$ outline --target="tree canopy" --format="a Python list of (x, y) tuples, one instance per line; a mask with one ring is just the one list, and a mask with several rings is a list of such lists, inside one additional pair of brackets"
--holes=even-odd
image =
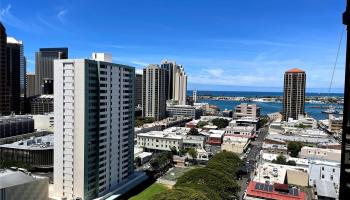
[(213, 125), (217, 126), (220, 130), (221, 129), (224, 128), (228, 126), (229, 122), (227, 119), (219, 118), (214, 119), (212, 121)]
[(191, 128), (189, 132), (188, 131), (188, 135), (198, 135), (199, 133), (197, 129), (195, 128)]
[(206, 125), (208, 125), (208, 123), (204, 121), (199, 121), (197, 124), (197, 128), (202, 128)]
[(289, 153), (290, 151), (290, 155), (293, 157), (297, 157), (300, 151), (303, 146), (304, 145), (300, 142), (290, 141), (289, 143), (288, 141), (287, 148)]
[(183, 184), (193, 184), (204, 185), (216, 192), (221, 198), (222, 199), (235, 199), (236, 195), (240, 188), (240, 186), (236, 183), (232, 177), (229, 177), (225, 174), (219, 171), (213, 169), (207, 168), (196, 168), (198, 169), (194, 169), (187, 172), (177, 180), (177, 182), (175, 186), (180, 186)]
[(192, 199), (229, 200), (238, 198), (238, 191), (240, 190), (240, 186), (236, 183), (235, 179), (236, 171), (237, 173), (242, 162), (238, 156), (232, 152), (228, 152), (224, 151), (216, 154), (209, 160), (207, 167), (193, 169), (187, 172), (177, 179), (177, 183), (174, 185), (173, 189), (162, 193), (153, 199), (167, 200)]

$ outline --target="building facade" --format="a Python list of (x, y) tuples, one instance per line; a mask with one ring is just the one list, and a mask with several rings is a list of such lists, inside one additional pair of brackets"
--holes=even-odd
[(52, 95), (41, 95), (29, 99), (30, 105), (30, 113), (34, 115), (50, 113), (54, 112), (54, 96)]
[(166, 69), (161, 68), (157, 65), (150, 65), (143, 69), (142, 102), (142, 111), (144, 117), (151, 117), (156, 120), (160, 120), (166, 117), (166, 82), (168, 73)]
[(53, 148), (54, 143), (53, 142), (54, 138), (53, 134), (45, 136), (27, 139), (28, 140), (22, 140), (12, 143), (0, 145), (0, 159), (3, 161), (13, 163), (19, 163), (24, 166), (32, 168), (45, 168), (45, 169), (53, 167), (53, 152), (54, 146)]
[(190, 117), (194, 119), (196, 119), (200, 118), (203, 114), (203, 110), (201, 109), (197, 109), (193, 106), (187, 105), (175, 105), (171, 106), (167, 106), (167, 115), (170, 117), (177, 117), (181, 116)]
[(23, 42), (16, 39), (12, 37), (7, 37), (7, 74), (9, 101), (9, 106), (10, 112), (15, 112), (13, 113), (19, 114), (24, 112), (24, 102), (26, 95), (26, 67), (23, 46)]
[(34, 200), (45, 200), (49, 199), (49, 178), (45, 177), (33, 176), (23, 172), (19, 171), (4, 170), (0, 170), (0, 178), (1, 182), (0, 189), (0, 200), (15, 200), (19, 199)]
[(26, 76), (26, 97), (30, 97), (35, 96), (35, 74), (27, 73)]
[(117, 188), (126, 181), (133, 173), (134, 113), (134, 83), (135, 71), (132, 67), (100, 61), (85, 59), (63, 59), (54, 61), (55, 75), (54, 81), (55, 111), (55, 122), (54, 126), (55, 134), (54, 161), (54, 189), (56, 196), (63, 197), (70, 199), (79, 197), (84, 200), (98, 198)]
[(250, 117), (254, 119), (258, 117), (260, 117), (260, 107), (256, 107), (258, 106), (256, 104), (252, 104), (242, 103), (241, 104), (236, 106), (234, 110), (233, 118), (236, 119), (240, 119), (246, 117)]
[(0, 22), (0, 71), (0, 114), (6, 114), (10, 113), (9, 96), (8, 84), (7, 77), (7, 55), (7, 37), (6, 30), (2, 23)]
[(306, 77), (306, 73), (303, 71), (297, 68), (293, 68), (293, 69), (286, 71), (284, 77), (284, 82), (283, 105), (283, 120), (287, 121), (289, 118), (298, 119), (299, 115), (304, 115), (305, 111), (304, 109), (305, 99)]
[(173, 97), (174, 101), (178, 103), (180, 105), (186, 105), (187, 89), (187, 76), (182, 65), (178, 65), (176, 69), (175, 74), (173, 93)]
[(43, 89), (44, 79), (49, 79), (53, 80), (54, 76), (54, 71), (58, 70), (54, 68), (54, 63), (53, 63), (55, 59), (67, 59), (68, 57), (68, 48), (41, 48), (40, 47), (39, 52), (36, 52), (35, 57), (35, 76), (36, 74), (35, 83), (35, 95), (39, 95), (43, 94)]
[(34, 132), (34, 121), (32, 117), (23, 115), (18, 115), (16, 116), (6, 116), (0, 117), (0, 138), (4, 138), (9, 137), (20, 135)]
[(137, 107), (141, 107), (142, 105), (142, 79), (143, 75), (141, 74), (135, 74), (135, 106)]
[(179, 104), (182, 105), (186, 105), (187, 89), (187, 76), (182, 65), (177, 65), (175, 61), (171, 61), (165, 60), (161, 63), (161, 68), (166, 70), (167, 71), (166, 82), (166, 96), (167, 100), (173, 100)]

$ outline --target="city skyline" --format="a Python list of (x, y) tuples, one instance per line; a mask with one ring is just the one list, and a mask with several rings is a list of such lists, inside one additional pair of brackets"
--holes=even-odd
[[(114, 62), (122, 63), (137, 67), (138, 71), (149, 64), (158, 63), (162, 60), (166, 59), (179, 61), (185, 66), (188, 77), (188, 89), (205, 90), (241, 90), (246, 91), (282, 91), (283, 79), (283, 72), (289, 68), (298, 67), (304, 69), (308, 75), (307, 91), (328, 92), (330, 77), (335, 60), (338, 45), (343, 27), (340, 14), (345, 6), (345, 2), (336, 4), (330, 0), (320, 2), (312, 1), (291, 1), (282, 3), (277, 1), (262, 2), (224, 2), (216, 3), (207, 1), (195, 2), (177, 2), (173, 1), (148, 3), (140, 2), (131, 5), (121, 2), (96, 5), (91, 2), (81, 1), (70, 2), (64, 1), (57, 5), (53, 5), (48, 2), (33, 2), (29, 7), (10, 1), (1, 1), (0, 20), (5, 24), (9, 36), (13, 36), (24, 41), (24, 49), (28, 64), (28, 72), (34, 72), (34, 52), (43, 47), (54, 47), (67, 46), (70, 50), (70, 57), (88, 57), (92, 51), (112, 53), (115, 58)], [(344, 40), (343, 40), (338, 64), (336, 69), (331, 92), (342, 92), (344, 77)], [(88, 9), (92, 6), (96, 7), (96, 15), (85, 16), (79, 6)], [(102, 11), (119, 13), (124, 17), (107, 17)], [(110, 33), (99, 33), (98, 29), (106, 26), (110, 27)], [(89, 24), (98, 24), (93, 33), (88, 32)], [(164, 15), (164, 12), (158, 12), (170, 8), (173, 14)], [(192, 12), (194, 7), (201, 12)], [(102, 18), (105, 23), (99, 23)], [(254, 87), (258, 85), (265, 87)]]

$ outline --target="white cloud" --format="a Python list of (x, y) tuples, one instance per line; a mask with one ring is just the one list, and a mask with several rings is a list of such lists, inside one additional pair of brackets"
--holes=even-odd
[(68, 9), (62, 9), (64, 10), (60, 10), (57, 14), (58, 15), (56, 15), (58, 19), (62, 22), (66, 21), (65, 20), (65, 17), (68, 11)]
[(139, 74), (143, 74), (143, 69), (136, 68), (135, 71), (135, 73)]
[(219, 77), (223, 75), (224, 71), (222, 69), (216, 68), (212, 68), (214, 69), (205, 69), (204, 71), (210, 75), (214, 77)]
[(150, 64), (148, 63), (147, 63), (139, 61), (133, 60), (135, 61), (131, 61), (131, 63), (139, 66), (146, 66)]

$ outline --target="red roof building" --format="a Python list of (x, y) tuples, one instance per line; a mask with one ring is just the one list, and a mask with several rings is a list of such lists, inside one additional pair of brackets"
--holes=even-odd
[(247, 189), (246, 196), (246, 200), (254, 199), (254, 200), (258, 199), (283, 200), (304, 200), (305, 198), (305, 193), (296, 188), (291, 188), (284, 184), (273, 185), (251, 181), (248, 186)]

